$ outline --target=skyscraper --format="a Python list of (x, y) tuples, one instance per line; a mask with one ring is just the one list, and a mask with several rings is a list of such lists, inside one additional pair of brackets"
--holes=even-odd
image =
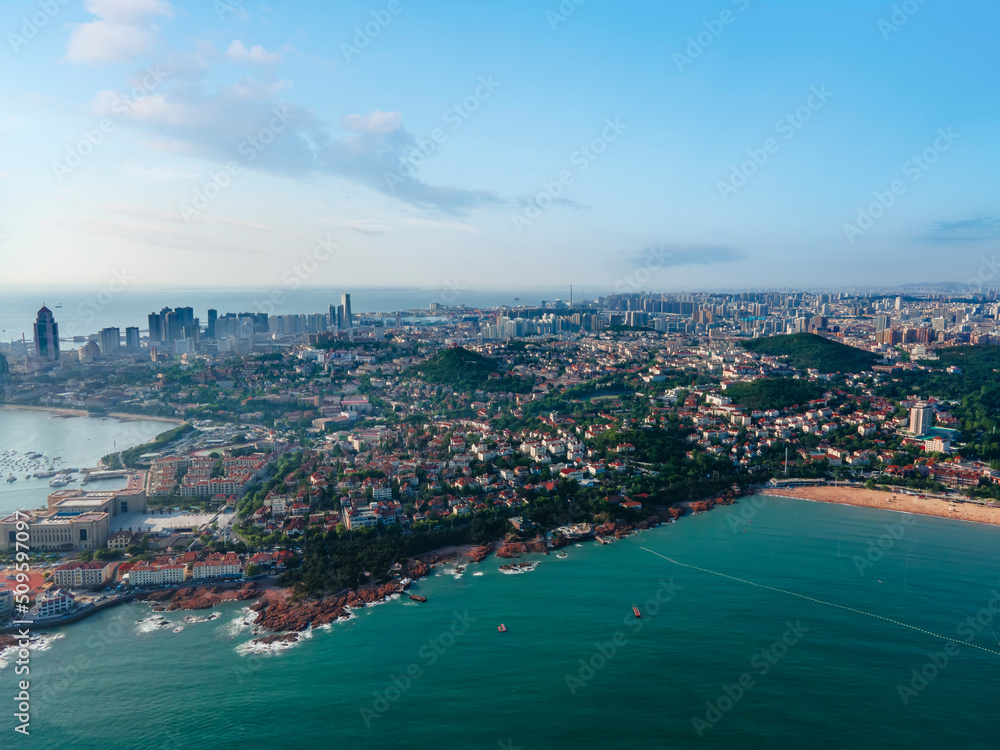
[(352, 328), (353, 324), (351, 308), (351, 296), (348, 292), (347, 294), (342, 294), (342, 328)]
[(180, 321), (180, 317), (177, 311), (168, 311), (164, 318), (164, 342), (171, 344), (182, 336), (182, 326)]
[(213, 309), (209, 309), (207, 315), (208, 313), (207, 329), (206, 334), (208, 339), (216, 339), (216, 324), (218, 316), (217, 310)]
[(116, 327), (108, 327), (100, 330), (100, 348), (102, 356), (112, 356), (119, 353), (121, 338), (120, 329)]
[(126, 336), (126, 347), (128, 351), (133, 352), (139, 351), (141, 347), (140, 340), (140, 329), (137, 327), (127, 327), (125, 332)]
[(911, 408), (909, 428), (914, 435), (925, 435), (930, 433), (933, 425), (933, 408), (928, 404), (924, 402), (919, 402)]
[(163, 321), (159, 313), (150, 313), (148, 317), (149, 339), (150, 343), (161, 342), (164, 338)]
[(36, 357), (53, 363), (59, 360), (58, 326), (51, 311), (43, 305), (37, 314), (36, 322), (34, 326), (34, 340)]

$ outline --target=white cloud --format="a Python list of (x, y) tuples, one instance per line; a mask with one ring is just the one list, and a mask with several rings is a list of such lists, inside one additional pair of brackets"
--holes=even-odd
[(108, 64), (129, 61), (151, 51), (160, 28), (150, 22), (153, 18), (173, 15), (173, 7), (164, 0), (87, 0), (86, 9), (98, 18), (94, 21), (74, 26), (68, 43), (65, 58), (67, 62)]
[(343, 116), (341, 123), (344, 128), (351, 131), (372, 134), (390, 134), (400, 129), (402, 122), (401, 113), (397, 111), (387, 112), (376, 110), (367, 115), (351, 114)]
[(248, 49), (241, 40), (233, 40), (228, 49), (226, 54), (229, 59), (236, 62), (246, 62), (263, 65), (274, 64), (282, 61), (282, 56), (277, 53), (270, 53), (264, 50), (263, 46), (257, 45), (252, 46)]

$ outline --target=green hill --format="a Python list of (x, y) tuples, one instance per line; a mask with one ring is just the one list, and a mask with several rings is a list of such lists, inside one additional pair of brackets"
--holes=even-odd
[(741, 343), (744, 348), (757, 353), (786, 358), (787, 362), (796, 369), (816, 369), (824, 373), (843, 372), (858, 372), (868, 369), (882, 359), (878, 355), (810, 333), (800, 333), (755, 339)]
[(497, 361), (461, 347), (454, 347), (440, 351), (426, 362), (411, 369), (408, 374), (420, 376), (427, 383), (450, 386), (460, 391), (482, 390), (524, 392), (530, 391), (531, 384), (524, 380), (508, 376), (502, 376), (499, 370)]
[(809, 401), (821, 398), (826, 389), (820, 385), (806, 380), (798, 380), (791, 378), (761, 378), (747, 383), (738, 383), (728, 386), (722, 393), (732, 399), (734, 403), (755, 410), (782, 409), (795, 405), (804, 405)]

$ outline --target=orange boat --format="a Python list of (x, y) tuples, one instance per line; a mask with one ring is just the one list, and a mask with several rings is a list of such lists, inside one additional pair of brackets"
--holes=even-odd
[(419, 595), (413, 594), (412, 594), (408, 597), (412, 600), (419, 602), (425, 602), (428, 600), (424, 597)]
[(498, 631), (501, 632), (507, 632), (507, 628), (504, 624), (500, 624), (498, 627)]
[(633, 604), (633, 611), (636, 618), (641, 618), (641, 613), (637, 605)]

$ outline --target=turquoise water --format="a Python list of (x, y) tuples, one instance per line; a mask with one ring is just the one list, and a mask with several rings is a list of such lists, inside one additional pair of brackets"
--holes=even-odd
[[(52, 458), (61, 457), (55, 469), (95, 467), (100, 458), (113, 450), (115, 444), (119, 450), (141, 444), (174, 426), (168, 423), (145, 420), (121, 420), (113, 418), (59, 417), (47, 412), (16, 410), (0, 408), (0, 453), (15, 449), (21, 457), (28, 452), (41, 452)], [(45, 505), (46, 496), (53, 490), (49, 486), (50, 479), (24, 479), (24, 472), (19, 472), (17, 482), (7, 483), (7, 473), (0, 477), (0, 514), (19, 508), (33, 508)], [(93, 490), (115, 489), (124, 486), (124, 480), (104, 480), (88, 484), (87, 488)], [(66, 486), (70, 488), (82, 486), (77, 482)]]
[[(135, 621), (150, 612), (145, 605), (108, 612), (72, 627), (46, 651), (31, 654), (33, 709), (30, 740), (13, 735), (10, 712), (0, 712), (2, 747), (77, 748), (577, 748), (581, 747), (758, 748), (995, 748), (1000, 655), (968, 646), (955, 632), (964, 619), (988, 605), (1000, 578), (999, 529), (941, 519), (903, 516), (892, 512), (761, 497), (759, 504), (718, 509), (605, 546), (569, 547), (568, 558), (542, 557), (536, 571), (503, 576), (494, 557), (469, 567), (460, 578), (442, 573), (417, 583), (426, 605), (400, 600), (369, 609), (276, 655), (251, 656), (240, 649), (252, 633), (232, 627), (242, 605), (224, 605), (220, 621), (139, 634)], [(945, 646), (947, 637), (960, 640), (958, 654), (904, 704), (897, 687)], [(645, 547), (686, 563), (895, 620), (936, 635), (795, 596), (675, 565), (641, 548)], [(860, 574), (855, 558), (865, 559), (882, 534), (887, 551)], [(976, 634), (972, 643), (1000, 652), (992, 623)], [(0, 671), (0, 697), (13, 696), (15, 677), (10, 666)], [(639, 622), (630, 613), (634, 602), (646, 612)], [(732, 523), (740, 511), (753, 523)], [(599, 668), (581, 672), (581, 658)], [(179, 622), (185, 613), (166, 614)]]

